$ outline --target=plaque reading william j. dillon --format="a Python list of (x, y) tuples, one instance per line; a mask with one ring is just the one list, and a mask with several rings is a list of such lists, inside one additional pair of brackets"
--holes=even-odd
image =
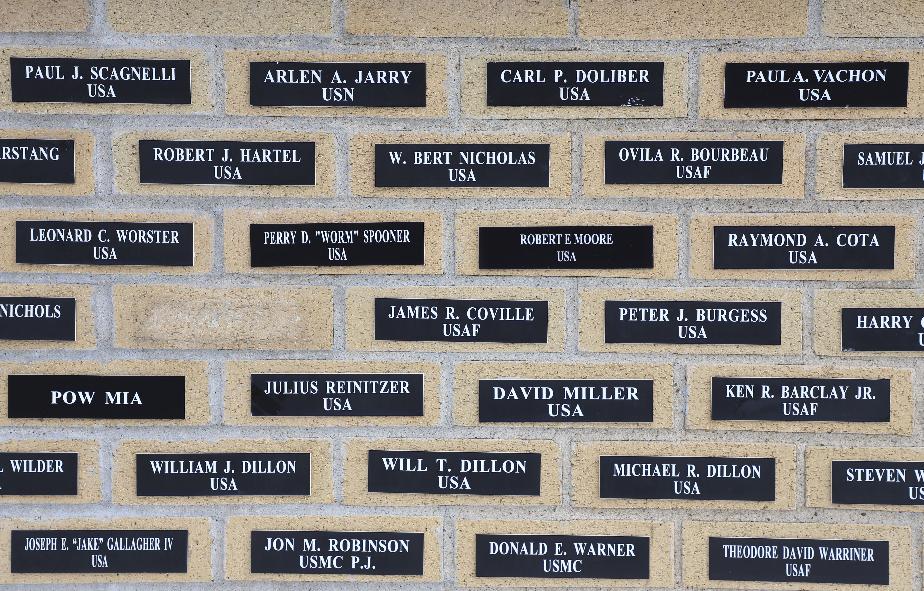
[(424, 416), (424, 374), (346, 374), (251, 374), (251, 416)]
[(480, 577), (505, 577), (576, 579), (649, 579), (650, 538), (634, 536), (523, 534), (512, 535), (490, 534), (475, 534), (475, 576)]
[(76, 341), (76, 298), (1, 296), (0, 301), (0, 340)]
[(0, 182), (31, 184), (75, 184), (75, 156), (74, 139), (1, 138), (0, 143)]
[(272, 495), (293, 495), (306, 496), (310, 494), (311, 453), (139, 453), (135, 455), (136, 473), (136, 494), (140, 497), (182, 497)]
[(548, 332), (548, 301), (423, 299), (375, 298), (375, 340), (518, 343), (546, 343)]
[(713, 231), (713, 264), (716, 269), (893, 269), (895, 261), (895, 226), (753, 226), (714, 226)]
[(837, 504), (888, 505), (924, 505), (924, 462), (906, 461), (856, 461), (835, 460), (831, 461), (831, 502)]
[(10, 573), (186, 573), (188, 562), (188, 530), (112, 530), (96, 529), (40, 530), (36, 529), (22, 530), (13, 529), (11, 533), (10, 546)]
[(842, 184), (843, 188), (866, 188), (881, 189), (904, 188), (924, 188), (924, 144), (867, 144), (843, 144)]
[(781, 341), (781, 302), (677, 301), (605, 301), (605, 343), (701, 344), (726, 344), (779, 345)]
[(2, 452), (0, 456), (0, 495), (9, 496), (73, 496), (78, 494), (78, 476), (79, 454), (70, 452)]
[(643, 184), (698, 185), (706, 184), (779, 185), (783, 180), (783, 141), (720, 140), (710, 141), (649, 141), (638, 140), (634, 141), (606, 141), (604, 145), (604, 180), (607, 185)]
[(424, 240), (425, 226), (423, 222), (339, 222), (333, 223), (277, 224), (250, 224), (251, 266), (255, 268), (285, 266), (326, 266), (337, 267), (375, 265), (424, 265), (425, 247)]
[(550, 161), (550, 144), (375, 144), (375, 187), (382, 187), (549, 187)]
[(924, 351), (924, 308), (845, 308), (841, 310), (842, 351)]
[(479, 269), (650, 269), (654, 267), (654, 226), (577, 226), (479, 227), (478, 255)]
[(556, 379), (483, 379), (478, 381), (478, 414), (480, 423), (512, 422), (653, 422), (653, 384), (652, 380)]

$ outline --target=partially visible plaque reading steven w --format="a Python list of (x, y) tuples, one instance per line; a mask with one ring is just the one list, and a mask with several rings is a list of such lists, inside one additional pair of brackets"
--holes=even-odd
[(841, 310), (842, 351), (924, 351), (924, 308), (845, 308)]
[(424, 234), (426, 225), (422, 222), (340, 222), (332, 223), (276, 224), (250, 224), (251, 266), (255, 268), (285, 266), (330, 266), (334, 267), (376, 265), (423, 265), (425, 256)]
[(516, 422), (653, 422), (653, 382), (648, 380), (562, 379), (483, 379), (478, 382), (478, 414), (480, 423)]
[(1, 138), (0, 143), (0, 183), (49, 184), (75, 184), (75, 154), (74, 139)]
[(424, 416), (424, 374), (252, 374), (250, 379), (251, 389), (251, 416)]
[(650, 269), (654, 267), (654, 231), (652, 226), (587, 226), (479, 227), (478, 255), (479, 259), (479, 269)]
[(72, 496), (78, 494), (78, 476), (79, 454), (67, 452), (38, 453), (32, 452), (0, 452), (0, 495), (47, 496)]
[(135, 455), (136, 471), (136, 494), (140, 497), (190, 497), (213, 496), (281, 495), (306, 496), (310, 494), (310, 482), (311, 462), (310, 453), (139, 453)]
[(438, 144), (375, 144), (375, 187), (550, 187), (550, 144)]
[(831, 464), (831, 503), (838, 504), (883, 505), (924, 505), (924, 462), (904, 461), (855, 461), (833, 460)]
[(76, 302), (75, 298), (0, 296), (0, 340), (76, 341)]
[(781, 302), (679, 301), (665, 301), (646, 300), (642, 301), (605, 301), (605, 343), (701, 344), (724, 344), (779, 345), (781, 341)]
[(74, 529), (61, 530), (13, 529), (10, 533), (10, 573), (186, 573), (188, 562), (188, 531), (184, 530)]
[(893, 269), (895, 262), (895, 226), (754, 226), (714, 226), (713, 231), (713, 263), (715, 269)]
[(661, 141), (637, 140), (621, 141), (606, 141), (604, 145), (604, 183), (617, 185), (636, 184), (665, 184), (698, 185), (702, 184), (779, 185), (783, 180), (783, 141), (720, 140), (704, 141), (683, 140)]
[(866, 188), (881, 189), (904, 188), (924, 188), (924, 144), (899, 144), (843, 144), (842, 184), (843, 188)]

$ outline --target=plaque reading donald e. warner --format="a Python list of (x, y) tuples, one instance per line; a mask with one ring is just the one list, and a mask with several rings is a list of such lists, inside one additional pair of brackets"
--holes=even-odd
[(424, 416), (424, 374), (346, 374), (251, 374), (251, 416)]
[(480, 423), (509, 422), (653, 422), (654, 384), (652, 380), (556, 379), (483, 379), (478, 381), (478, 415)]
[(186, 573), (188, 564), (188, 530), (70, 529), (65, 530), (13, 529), (10, 534), (10, 573)]
[(550, 144), (440, 144), (375, 144), (375, 187), (431, 187), (435, 188), (462, 187), (550, 187)]
[(666, 301), (645, 300), (641, 301), (605, 301), (605, 343), (695, 344), (724, 344), (779, 345), (781, 341), (781, 302)]
[(1, 138), (0, 143), (0, 182), (32, 184), (73, 184), (75, 180), (75, 156), (74, 139)]
[(286, 266), (327, 266), (336, 267), (378, 265), (423, 265), (425, 257), (425, 224), (421, 222), (340, 222), (334, 223), (276, 224), (250, 224), (251, 266), (256, 268)]
[(641, 140), (621, 141), (606, 141), (604, 145), (604, 182), (609, 185), (643, 184), (700, 185), (706, 184), (775, 185), (783, 184), (784, 141), (728, 140), (679, 140), (661, 141)]
[(649, 578), (650, 538), (635, 536), (525, 534), (475, 534), (475, 576), (480, 577), (504, 577), (575, 579), (634, 579), (643, 580)]
[(375, 298), (374, 304), (375, 318), (375, 340), (516, 343), (546, 343), (548, 334), (548, 301), (425, 299)]
[(78, 494), (78, 476), (79, 454), (71, 452), (1, 452), (0, 457), (0, 495), (7, 496), (74, 496)]
[(7, 416), (13, 419), (185, 419), (185, 376), (133, 376), (74, 375), (66, 374), (30, 375), (9, 374), (7, 378)]
[(191, 497), (273, 495), (293, 495), (306, 496), (310, 494), (311, 453), (262, 453), (139, 453), (135, 455), (136, 477), (136, 494), (140, 497)]
[(76, 341), (76, 298), (1, 296), (0, 301), (0, 340), (11, 340), (67, 341), (72, 342)]

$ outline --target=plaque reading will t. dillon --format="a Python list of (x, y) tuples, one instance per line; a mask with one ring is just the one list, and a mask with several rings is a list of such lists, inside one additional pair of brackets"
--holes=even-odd
[(781, 341), (781, 302), (653, 301), (606, 301), (604, 306), (605, 318), (605, 343), (701, 344), (726, 344), (779, 345)]

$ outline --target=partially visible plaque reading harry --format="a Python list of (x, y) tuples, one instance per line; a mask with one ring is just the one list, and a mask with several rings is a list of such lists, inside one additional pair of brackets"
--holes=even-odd
[(75, 154), (74, 139), (1, 138), (0, 143), (0, 183), (47, 184), (75, 184)]
[(250, 62), (250, 105), (255, 106), (403, 107), (426, 107), (426, 63), (317, 62)]
[(713, 263), (715, 269), (893, 269), (895, 261), (895, 226), (753, 226), (714, 226), (713, 231)]
[(140, 183), (207, 185), (277, 185), (310, 186), (315, 184), (315, 143), (307, 141), (226, 141), (196, 140), (138, 140)]
[(667, 140), (663, 141), (641, 140), (623, 141), (605, 141), (604, 148), (604, 180), (606, 184), (622, 185), (629, 184), (670, 184), (687, 185), (716, 184), (767, 185), (782, 184), (784, 159), (783, 154), (784, 141), (728, 140), (696, 141), (692, 140)]
[(14, 529), (10, 533), (10, 573), (186, 573), (188, 562), (188, 530), (74, 529), (60, 530)]
[(140, 497), (189, 497), (212, 496), (284, 495), (306, 496), (310, 494), (310, 482), (311, 462), (310, 453), (139, 453), (135, 455), (136, 471), (136, 494)]
[(41, 58), (37, 57), (10, 57), (10, 79), (12, 102), (17, 103), (45, 102), (72, 103), (172, 104), (191, 104), (190, 60)]
[(924, 308), (845, 308), (841, 310), (842, 351), (917, 351), (924, 350)]
[(843, 144), (842, 184), (843, 188), (866, 188), (881, 189), (904, 188), (924, 188), (924, 144), (899, 144)]
[(375, 187), (548, 187), (550, 182), (550, 144), (437, 144), (375, 144)]
[(250, 224), (251, 267), (306, 266), (325, 266), (338, 267), (372, 265), (423, 265), (425, 257), (425, 224), (421, 222), (339, 222), (333, 223), (275, 224)]
[(424, 374), (345, 374), (251, 374), (251, 416), (424, 416)]
[(376, 340), (517, 343), (546, 343), (548, 334), (548, 301), (423, 299), (375, 298), (374, 306), (375, 316), (374, 331)]
[(76, 341), (76, 298), (0, 296), (0, 340)]
[(545, 62), (520, 62), (487, 62), (486, 67), (486, 98), (488, 106), (663, 106), (664, 62), (573, 62), (567, 61)]
[(605, 301), (605, 343), (701, 344), (724, 344), (779, 345), (781, 341), (781, 302), (683, 301), (664, 301), (645, 300), (641, 301)]
[(899, 62), (741, 63), (730, 62), (725, 65), (724, 84), (724, 108), (788, 108), (827, 107), (907, 107), (909, 71), (909, 62)]
[(916, 461), (857, 461), (835, 460), (831, 462), (831, 502), (837, 504), (886, 505), (924, 505), (924, 462)]
[(79, 454), (70, 452), (0, 452), (0, 495), (57, 496), (72, 496), (78, 494), (78, 476)]
[(478, 414), (480, 423), (514, 422), (653, 422), (653, 382), (649, 380), (587, 379), (483, 379), (478, 381)]

